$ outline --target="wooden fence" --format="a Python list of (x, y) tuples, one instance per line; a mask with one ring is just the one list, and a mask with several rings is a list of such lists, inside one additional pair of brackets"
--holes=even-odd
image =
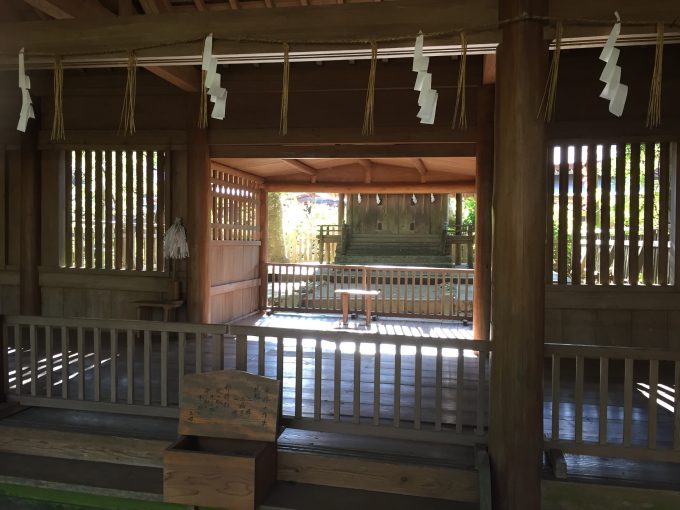
[(545, 344), (545, 355), (551, 359), (546, 406), (551, 403), (546, 412), (546, 448), (557, 448), (570, 453), (589, 455), (680, 462), (680, 351), (652, 349), (555, 344)]
[(286, 424), (294, 427), (390, 437), (412, 437), (441, 442), (474, 444), (485, 442), (488, 413), (488, 385), (490, 342), (441, 338), (429, 338), (392, 335), (369, 335), (353, 332), (330, 332), (233, 325), (230, 330), (236, 337), (236, 369), (283, 380), (283, 413)]
[(224, 368), (224, 345), (227, 326), (171, 323), (146, 321), (14, 316), (4, 316), (2, 320), (3, 369), (4, 385), (7, 390), (9, 400), (24, 404), (167, 416), (178, 416), (176, 408), (184, 374)]
[[(310, 312), (340, 312), (341, 301), (334, 290), (346, 288), (361, 288), (381, 291), (375, 300), (374, 312), (380, 315), (421, 317), (443, 319), (470, 319), (472, 315), (472, 285), (473, 269), (464, 269), (382, 266), (332, 265), (306, 265), (269, 263), (268, 307), (274, 310), (286, 310)], [(353, 296), (349, 303), (353, 311), (363, 311), (363, 302), (359, 296)]]

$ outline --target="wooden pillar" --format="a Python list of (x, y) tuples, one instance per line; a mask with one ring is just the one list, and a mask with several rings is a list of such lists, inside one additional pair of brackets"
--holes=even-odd
[[(456, 203), (455, 210), (455, 236), (462, 236), (462, 193), (456, 193), (455, 196)], [(460, 265), (462, 261), (461, 258), (461, 254), (462, 246), (460, 242), (454, 243), (455, 251), (455, 256), (454, 261), (456, 265)]]
[(543, 436), (543, 362), (545, 272), (546, 188), (544, 124), (537, 116), (545, 85), (548, 51), (543, 36), (543, 24), (537, 21), (519, 20), (524, 15), (547, 15), (547, 0), (499, 0), (499, 18), (518, 20), (502, 27), (502, 43), (497, 52), (494, 200), (493, 279), (493, 361), (491, 365), (489, 445), (491, 458), (495, 510), (537, 510), (541, 508), (541, 479)]
[(491, 270), (493, 174), (494, 166), (494, 99), (495, 89), (494, 85), (485, 85), (480, 88), (478, 106), (478, 124), (480, 135), (480, 140), (476, 146), (476, 174), (475, 255), (473, 289), (473, 338), (486, 340), (490, 339), (491, 305)]
[(268, 256), (268, 247), (267, 243), (268, 235), (268, 194), (264, 189), (260, 189), (259, 196), (259, 203), (258, 220), (260, 244), (258, 265), (259, 269), (260, 286), (259, 293), (259, 305), (260, 311), (266, 310), (267, 306), (268, 276), (267, 260)]
[[(38, 136), (38, 126), (36, 120), (31, 120), (26, 133), (22, 136), (21, 149), (21, 205), (20, 264), (20, 313), (26, 315), (41, 315), (41, 294), (39, 282), (39, 273), (41, 246), (41, 159), (37, 144)], [(36, 118), (40, 117), (36, 110)]]
[(338, 225), (342, 226), (344, 224), (345, 218), (345, 193), (341, 193), (337, 196), (339, 197), (338, 208)]
[[(210, 195), (210, 162), (207, 129), (200, 129), (196, 127), (190, 127), (188, 131), (187, 162), (187, 220), (186, 224), (189, 249), (189, 257), (187, 261), (187, 309), (189, 322), (208, 323), (210, 319), (209, 243), (209, 205), (212, 201)], [(197, 116), (191, 116), (190, 123), (195, 124)], [(198, 105), (198, 97), (192, 97)]]

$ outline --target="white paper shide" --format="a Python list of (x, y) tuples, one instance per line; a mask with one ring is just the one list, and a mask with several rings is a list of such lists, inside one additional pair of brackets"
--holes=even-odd
[(211, 118), (223, 120), (225, 116), (227, 94), (227, 90), (221, 86), (221, 77), (217, 70), (217, 60), (212, 54), (212, 48), (213, 36), (211, 34), (206, 37), (204, 47), (201, 70), (206, 72), (205, 87), (207, 89), (210, 100), (214, 105), (211, 114)]
[(414, 90), (419, 91), (418, 105), (420, 108), (417, 116), (422, 124), (433, 124), (434, 122), (438, 97), (438, 92), (431, 88), (432, 82), (432, 75), (428, 72), (429, 58), (423, 55), (424, 39), (422, 31), (416, 38), (414, 53), (412, 70), (417, 74)]
[(18, 60), (19, 64), (18, 79), (18, 83), (22, 96), (22, 104), (17, 129), (22, 132), (26, 131), (28, 120), (36, 118), (35, 117), (34, 111), (30, 94), (30, 78), (25, 72), (24, 49), (23, 47), (19, 53)]
[(620, 34), (621, 26), (619, 13), (615, 12), (617, 22), (614, 26), (600, 55), (599, 59), (606, 63), (600, 77), (600, 81), (604, 82), (605, 86), (599, 97), (609, 101), (609, 112), (618, 117), (622, 115), (626, 100), (628, 91), (628, 86), (621, 83), (621, 67), (617, 64), (620, 54), (620, 50), (614, 46)]

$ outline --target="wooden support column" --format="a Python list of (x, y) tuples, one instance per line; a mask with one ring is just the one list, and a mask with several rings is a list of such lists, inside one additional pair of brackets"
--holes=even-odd
[[(36, 120), (31, 120), (26, 133), (22, 136), (21, 149), (21, 215), (20, 254), (20, 313), (26, 315), (41, 315), (41, 294), (39, 282), (39, 274), (41, 243), (41, 159), (38, 147), (38, 135), (39, 127)], [(40, 115), (36, 110), (36, 119)]]
[(481, 86), (479, 95), (478, 122), (480, 133), (480, 140), (477, 144), (476, 167), (475, 261), (474, 265), (473, 296), (473, 338), (486, 340), (490, 339), (491, 305), (491, 270), (493, 177), (494, 163), (494, 100), (495, 88), (493, 84)]
[[(195, 126), (197, 116), (191, 112), (189, 120), (191, 126), (188, 131), (187, 160), (187, 235), (189, 247), (189, 255), (187, 267), (187, 309), (189, 322), (208, 323), (210, 319), (209, 243), (209, 206), (211, 202), (210, 191), (210, 162), (207, 129), (200, 129)], [(199, 97), (192, 95), (190, 100), (199, 105)]]
[(541, 480), (543, 437), (543, 364), (545, 277), (546, 187), (544, 123), (536, 117), (545, 86), (548, 51), (541, 22), (520, 20), (523, 15), (538, 16), (547, 15), (547, 0), (499, 0), (499, 18), (519, 20), (502, 26), (502, 42), (497, 52), (494, 200), (493, 281), (493, 361), (491, 366), (489, 444), (492, 467), (494, 506), (495, 510), (539, 510), (541, 506)]
[(344, 222), (345, 214), (345, 194), (341, 192), (338, 196), (339, 200), (338, 205), (338, 225), (342, 226)]
[[(459, 237), (462, 233), (462, 193), (456, 193), (455, 196), (456, 203), (455, 210), (455, 234)], [(462, 246), (459, 242), (454, 245), (455, 247), (455, 256), (454, 261), (456, 265), (460, 265), (462, 261), (461, 260), (461, 250)]]
[(267, 264), (268, 252), (268, 246), (267, 242), (268, 236), (268, 202), (267, 198), (268, 194), (264, 189), (260, 189), (259, 194), (259, 203), (258, 220), (260, 244), (259, 257), (259, 276), (260, 280), (259, 299), (259, 305), (260, 311), (266, 310), (267, 306), (268, 274)]

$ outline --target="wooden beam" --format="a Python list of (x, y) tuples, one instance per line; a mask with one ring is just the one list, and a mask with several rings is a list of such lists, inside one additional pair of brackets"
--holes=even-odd
[(232, 10), (238, 10), (240, 6), (238, 0), (228, 0), (228, 2)]
[(265, 181), (262, 177), (252, 174), (236, 168), (230, 165), (228, 165), (212, 160), (211, 163), (211, 167), (224, 171), (228, 172), (234, 175), (243, 177), (251, 180), (261, 184)]
[(194, 3), (197, 10), (201, 11), (205, 11), (206, 9), (206, 7), (205, 0), (194, 0)]
[(267, 260), (268, 258), (268, 217), (267, 213), (268, 207), (268, 194), (266, 190), (260, 188), (259, 195), (258, 214), (257, 218), (259, 230), (260, 245), (258, 255), (258, 275), (260, 280), (260, 284), (258, 300), (260, 312), (266, 310), (267, 306), (268, 278)]
[[(519, 21), (503, 27), (502, 43), (498, 50), (496, 94), (496, 126), (494, 190), (493, 291), (493, 323), (492, 338), (494, 349), (490, 386), (489, 452), (491, 457), (494, 507), (498, 510), (540, 510), (543, 439), (543, 359), (545, 290), (546, 174), (545, 126), (536, 116), (543, 93), (547, 71), (548, 48), (543, 36), (543, 24), (536, 21)], [(499, 19), (547, 15), (548, 0), (499, 0)]]
[(23, 1), (41, 13), (42, 12), (55, 19), (88, 18), (93, 18), (112, 17), (116, 15), (97, 1), (85, 0), (25, 0)]
[[(187, 289), (187, 309), (189, 322), (208, 323), (210, 319), (209, 241), (209, 206), (211, 199), (209, 150), (207, 140), (207, 130), (193, 126), (195, 117), (192, 113), (189, 117), (192, 125), (188, 130), (187, 158), (188, 162), (187, 181), (186, 185), (187, 193), (187, 226), (189, 246)], [(198, 105), (198, 96), (192, 103)]]
[[(271, 45), (244, 41), (248, 39), (279, 39), (296, 43), (291, 59), (302, 58), (302, 52), (313, 51), (304, 57), (312, 60), (370, 58), (370, 49), (358, 48), (354, 45), (324, 46), (304, 45), (303, 40), (343, 40), (364, 39), (369, 36), (378, 39), (415, 35), (417, 31), (432, 32), (451, 30), (451, 20), (456, 20), (456, 26), (464, 29), (498, 23), (498, 11), (494, 0), (401, 0), (397, 2), (377, 2), (326, 6), (313, 6), (303, 9), (248, 9), (217, 11), (178, 12), (161, 16), (129, 16), (112, 19), (68, 20), (58, 23), (45, 21), (5, 24), (0, 32), (0, 54), (4, 55), (0, 63), (16, 67), (16, 53), (25, 46), (30, 65), (52, 65), (52, 57), (36, 57), (37, 53), (69, 55), (64, 65), (125, 65), (127, 50), (131, 48), (147, 48), (137, 52), (140, 64), (145, 65), (200, 63), (202, 39), (211, 31), (216, 39), (213, 51), (227, 63), (229, 55), (247, 55), (234, 61), (248, 61), (254, 59), (281, 61), (281, 51), (273, 51)], [(548, 15), (559, 17), (598, 19), (611, 24), (613, 10), (624, 12), (626, 21), (655, 20), (673, 21), (678, 14), (669, 7), (667, 0), (650, 0), (643, 3), (632, 0), (553, 0)], [(566, 27), (562, 48), (602, 45), (610, 30), (609, 26)], [(623, 28), (621, 44), (649, 44), (655, 40), (656, 28), (652, 25)], [(469, 52), (493, 53), (500, 39), (498, 31), (469, 34)], [(412, 41), (381, 44), (380, 56), (412, 57)], [(439, 40), (427, 50), (431, 54), (453, 55), (461, 50), (457, 36)], [(680, 39), (680, 31), (667, 30), (666, 41), (670, 42)], [(166, 45), (173, 40), (196, 42), (170, 46)], [(73, 56), (85, 48), (88, 54), (80, 57)], [(112, 49), (120, 49), (120, 54), (111, 54)]]
[[(372, 176), (374, 167), (374, 163), (369, 159), (362, 159), (358, 162), (364, 169), (364, 184), (370, 184), (372, 180)], [(333, 170), (338, 167), (332, 167)]]
[(294, 168), (299, 172), (304, 173), (313, 177), (317, 177), (318, 170), (296, 159), (283, 159), (282, 161)]
[(483, 60), (483, 70), (482, 83), (485, 85), (494, 84), (496, 80), (496, 53), (484, 55)]
[(39, 276), (41, 245), (41, 155), (38, 149), (38, 131), (39, 107), (36, 103), (36, 117), (35, 121), (30, 122), (26, 132), (22, 135), (21, 150), (21, 204), (20, 227), (20, 313), (26, 315), (41, 315), (41, 294)]
[(478, 121), (482, 138), (477, 145), (476, 174), (475, 253), (473, 288), (473, 339), (490, 340), (491, 307), (491, 269), (492, 247), (492, 210), (494, 159), (494, 100), (495, 89), (493, 85), (485, 85), (479, 90), (478, 107)]
[[(62, 20), (86, 18), (100, 19), (98, 18), (116, 19), (116, 15), (104, 7), (99, 2), (87, 0), (24, 0), (25, 2), (56, 19)], [(197, 92), (200, 87), (200, 74), (198, 70), (190, 66), (146, 66), (147, 70), (183, 90), (190, 92)], [(170, 12), (171, 5), (166, 0), (142, 0), (141, 4), (146, 13), (153, 13)]]
[(360, 193), (384, 193), (388, 194), (421, 193), (453, 193), (457, 192), (466, 193), (474, 192), (475, 182), (470, 179), (465, 181), (448, 181), (423, 183), (375, 182), (369, 184), (363, 183), (329, 182), (314, 183), (298, 182), (265, 181), (263, 186), (265, 190), (272, 192), (306, 192), (313, 191), (320, 192), (353, 194)]
[(426, 179), (427, 169), (422, 159), (420, 158), (414, 158), (413, 161), (416, 169), (420, 175), (421, 183), (427, 182), (426, 181)]

